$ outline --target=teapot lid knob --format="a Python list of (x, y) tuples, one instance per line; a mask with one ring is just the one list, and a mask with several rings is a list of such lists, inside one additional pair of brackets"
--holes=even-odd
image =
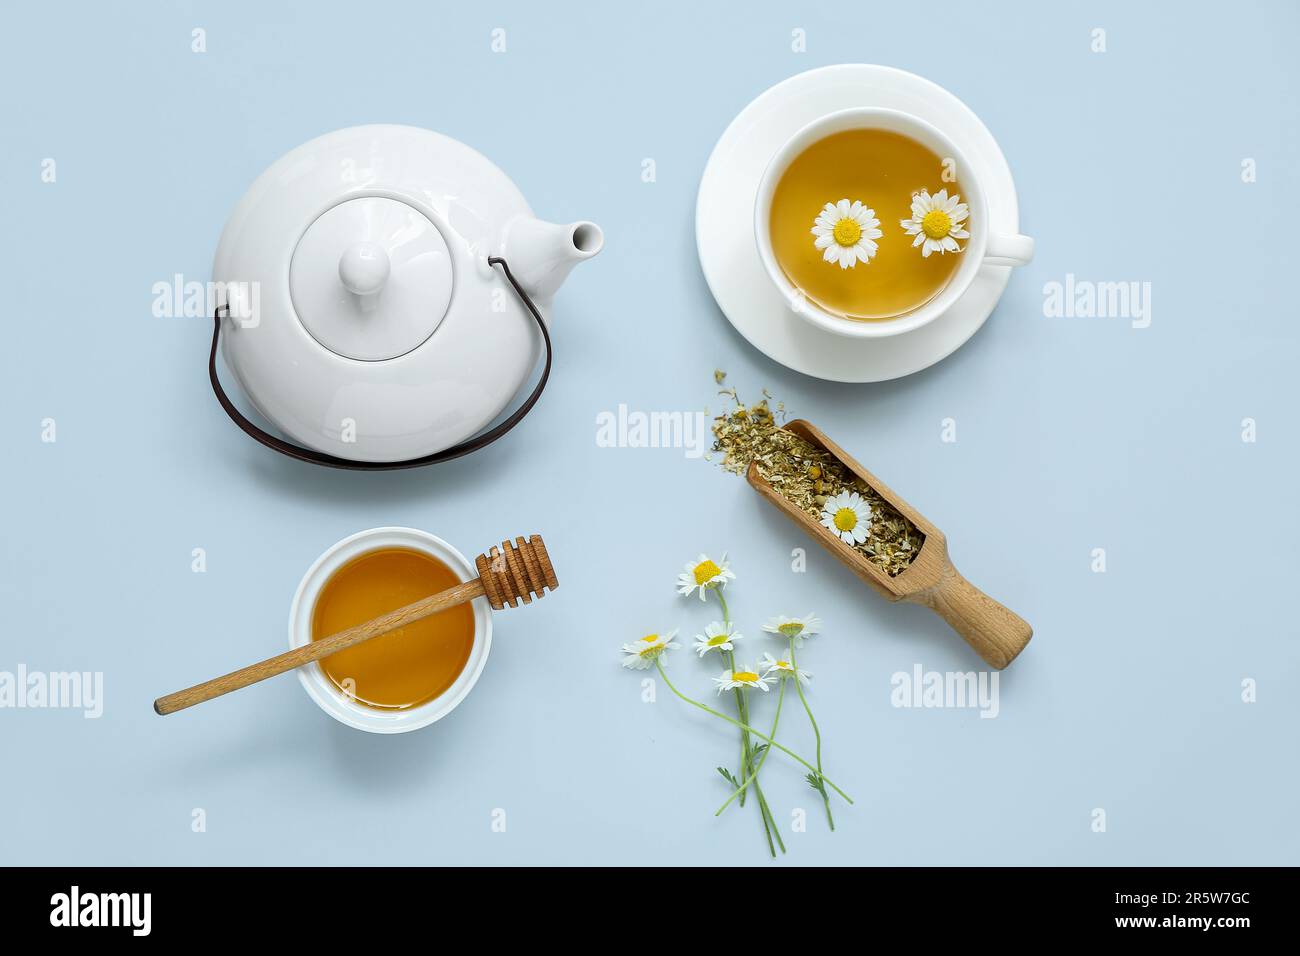
[(391, 271), (391, 263), (388, 253), (382, 245), (368, 241), (362, 241), (349, 246), (340, 257), (338, 269), (341, 282), (351, 292), (364, 298), (372, 298), (380, 292), (389, 278)]

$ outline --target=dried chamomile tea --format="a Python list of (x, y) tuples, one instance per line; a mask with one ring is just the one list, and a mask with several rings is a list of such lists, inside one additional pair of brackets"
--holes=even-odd
[[(722, 454), (722, 468), (743, 476), (752, 464), (777, 493), (820, 523), (890, 576), (896, 576), (908, 567), (919, 552), (925, 536), (912, 523), (832, 455), (780, 427), (786, 416), (783, 402), (772, 407), (772, 398), (765, 390), (759, 402), (746, 406), (733, 387), (720, 392), (730, 399), (730, 408), (715, 417), (712, 429), (714, 439), (713, 452)], [(829, 504), (852, 505), (828, 511)]]

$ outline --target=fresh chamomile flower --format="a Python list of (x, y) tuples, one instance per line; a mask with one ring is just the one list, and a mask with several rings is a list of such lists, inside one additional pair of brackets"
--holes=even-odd
[(781, 615), (772, 618), (761, 628), (766, 632), (780, 635), (788, 639), (793, 639), (796, 647), (801, 647), (803, 643), (803, 638), (820, 633), (821, 621), (811, 612), (803, 618), (789, 617)]
[(815, 237), (815, 247), (823, 251), (824, 261), (831, 263), (837, 262), (842, 270), (854, 267), (859, 260), (867, 264), (879, 249), (875, 240), (883, 235), (873, 209), (858, 201), (851, 202), (846, 198), (836, 203), (826, 203), (810, 231)]
[(661, 634), (650, 634), (634, 642), (623, 644), (622, 651), (627, 655), (622, 663), (625, 668), (646, 669), (654, 665), (655, 661), (667, 650), (679, 647), (673, 640), (677, 633), (677, 629)]
[(801, 684), (807, 686), (812, 675), (809, 671), (796, 668), (788, 657), (776, 658), (770, 654), (764, 653), (759, 665), (764, 669), (765, 677), (769, 678), (784, 679), (790, 677), (796, 677)]
[(927, 257), (933, 252), (961, 252), (957, 240), (969, 238), (969, 233), (963, 225), (969, 214), (969, 208), (955, 192), (950, 198), (945, 188), (932, 196), (924, 189), (914, 194), (911, 206), (912, 218), (899, 221), (907, 234), (915, 236), (912, 247), (921, 246), (922, 257)]
[(678, 592), (685, 597), (698, 590), (701, 601), (706, 599), (707, 589), (725, 586), (727, 582), (735, 579), (735, 574), (731, 571), (725, 553), (717, 563), (702, 552), (695, 561), (686, 563), (683, 572), (678, 575), (677, 584)]
[(695, 650), (702, 659), (709, 651), (730, 651), (734, 650), (735, 643), (743, 639), (743, 635), (736, 631), (733, 623), (713, 622), (706, 626), (704, 635), (696, 635)]
[(827, 500), (823, 506), (821, 524), (848, 544), (859, 544), (866, 540), (870, 529), (871, 511), (868, 502), (856, 492), (841, 492)]
[(769, 679), (757, 670), (741, 666), (724, 671), (721, 676), (713, 678), (719, 694), (726, 690), (734, 688), (745, 689), (756, 687), (764, 691), (768, 691)]

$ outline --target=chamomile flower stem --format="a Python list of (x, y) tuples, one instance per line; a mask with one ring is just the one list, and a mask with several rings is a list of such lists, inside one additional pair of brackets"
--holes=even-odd
[(669, 679), (660, 660), (656, 657), (655, 665), (661, 677), (674, 695), (685, 702), (701, 710), (727, 722), (777, 748), (820, 777), (828, 785), (849, 803), (853, 804), (853, 800), (831, 780), (823, 774), (820, 774), (812, 764), (772, 738), (718, 711), (683, 694)]
[(764, 830), (764, 834), (768, 847), (770, 856), (774, 859), (776, 858), (776, 850), (773, 842), (771, 829), (770, 829), (766, 815), (761, 813), (760, 820)]
[[(752, 755), (751, 744), (748, 734), (742, 731), (741, 736), (741, 767), (740, 774), (743, 779), (750, 771), (752, 764)], [(710, 589), (716, 594), (722, 610), (724, 628), (730, 629), (730, 623), (729, 609), (720, 584)], [(739, 687), (734, 689), (738, 715), (742, 723), (748, 724), (747, 705), (742, 691)], [(735, 668), (734, 652), (726, 652), (729, 667), (733, 672)], [(741, 806), (744, 806), (744, 797), (742, 793)]]
[[(824, 780), (826, 779), (822, 773), (821, 740), (819, 729), (798, 679), (798, 667), (795, 653), (794, 640), (792, 636), (789, 640), (790, 660), (791, 666), (795, 671), (795, 681), (798, 694), (814, 732), (816, 744), (816, 759), (818, 776)], [(828, 818), (829, 827), (833, 831), (835, 827), (828, 796), (823, 792), (823, 799)]]
[[(742, 779), (749, 773), (752, 765), (752, 753), (750, 739), (748, 733), (741, 730), (741, 766), (740, 775)], [(738, 716), (742, 725), (748, 725), (748, 718), (746, 701), (742, 690), (738, 687), (732, 689), (735, 696)], [(734, 652), (726, 652), (729, 669), (734, 672), (735, 668)], [(743, 807), (743, 795), (741, 804)]]
[(758, 799), (761, 814), (770, 845), (772, 836), (775, 836), (776, 842), (782, 853), (787, 852), (778, 828), (772, 815), (764, 794), (755, 780), (754, 790)]
[[(771, 751), (770, 746), (763, 754), (752, 773), (744, 779), (741, 785), (714, 814), (719, 816), (733, 800), (742, 795), (743, 791), (753, 783), (757, 791), (757, 777), (766, 761), (768, 755)], [(778, 701), (770, 736), (775, 737), (778, 727), (784, 698), (786, 681), (782, 679), (778, 697)]]
[[(759, 803), (761, 816), (770, 852), (774, 858), (776, 854), (772, 847), (773, 834), (782, 852), (787, 852), (760, 785), (755, 782), (754, 791)], [(757, 775), (753, 768), (753, 750), (747, 729), (742, 729), (741, 736), (742, 753), (741, 778)], [(737, 704), (737, 710), (742, 724), (747, 726), (749, 721), (747, 700), (741, 688), (734, 688)], [(722, 590), (722, 584), (713, 588), (717, 596), (722, 610), (724, 627), (729, 631), (731, 624), (729, 609)], [(734, 672), (735, 668), (734, 652), (728, 651), (727, 656), (730, 669)], [(740, 795), (740, 805), (744, 806), (745, 796), (742, 788)]]

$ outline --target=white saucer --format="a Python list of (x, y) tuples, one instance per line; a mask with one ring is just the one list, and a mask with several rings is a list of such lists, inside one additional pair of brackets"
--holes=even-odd
[(1019, 232), (1017, 197), (1009, 167), (992, 135), (969, 108), (945, 89), (914, 74), (880, 65), (846, 64), (825, 67), (798, 74), (765, 91), (742, 110), (723, 133), (708, 160), (699, 189), (696, 214), (697, 248), (705, 278), (723, 314), (752, 345), (786, 367), (817, 378), (845, 382), (877, 382), (906, 376), (942, 360), (966, 342), (992, 313), (1009, 279), (1011, 267), (983, 265), (967, 292), (942, 316), (912, 332), (884, 338), (855, 339), (823, 331), (795, 315), (763, 269), (752, 228), (757, 187), (769, 160), (786, 140), (812, 120), (831, 112), (852, 107), (885, 107), (912, 113), (939, 128), (966, 154), (986, 192), (992, 231), (1013, 235)]

